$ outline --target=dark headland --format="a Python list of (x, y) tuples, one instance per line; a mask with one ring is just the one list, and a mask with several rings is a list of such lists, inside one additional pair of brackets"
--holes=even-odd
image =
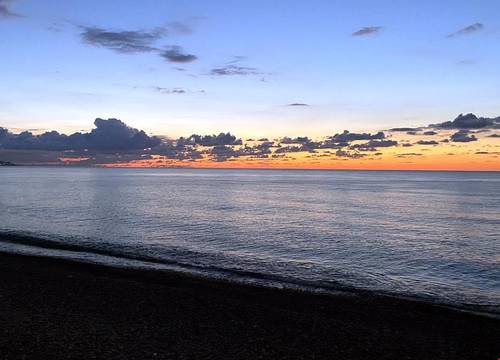
[(193, 278), (179, 274), (117, 269), (60, 260), (0, 254), (0, 359), (364, 359), (497, 359), (500, 354), (500, 320), (427, 304), (372, 295), (330, 296), (261, 288)]
[(0, 166), (15, 166), (17, 165), (13, 163), (8, 161), (4, 161), (0, 160)]

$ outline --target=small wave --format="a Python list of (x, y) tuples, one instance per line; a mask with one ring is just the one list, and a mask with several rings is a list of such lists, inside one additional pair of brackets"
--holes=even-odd
[(33, 234), (28, 232), (10, 231), (0, 231), (0, 244), (12, 246), (0, 246), (0, 251), (9, 253), (41, 256), (51, 258), (62, 258), (75, 261), (93, 263), (110, 267), (133, 268), (182, 272), (201, 277), (276, 288), (280, 288), (320, 293), (370, 294), (415, 300), (433, 304), (449, 306), (459, 309), (491, 314), (496, 316), (500, 314), (500, 308), (495, 304), (459, 303), (446, 299), (423, 295), (419, 296), (412, 295), (408, 296), (400, 292), (369, 289), (347, 285), (340, 280), (316, 281), (311, 281), (239, 268), (224, 268), (211, 265), (198, 264), (194, 262), (179, 261), (179, 258), (190, 259), (195, 259), (203, 255), (186, 249), (171, 249), (172, 259), (150, 255), (134, 247), (113, 245), (104, 241), (97, 242), (93, 239), (71, 238), (59, 238), (53, 235)]
[[(228, 269), (210, 265), (197, 265), (176, 260), (162, 259), (152, 256), (148, 256), (144, 254), (131, 254), (130, 252), (138, 249), (132, 248), (114, 249), (111, 244), (100, 241), (101, 248), (94, 246), (95, 242), (90, 243), (80, 238), (80, 242), (85, 241), (86, 245), (80, 244), (68, 243), (67, 240), (53, 240), (58, 238), (51, 235), (52, 239), (47, 237), (38, 235), (36, 236), (29, 233), (13, 232), (8, 231), (6, 232), (0, 232), (0, 243), (7, 243), (15, 245), (24, 245), (33, 248), (39, 249), (53, 250), (57, 252), (76, 253), (87, 255), (86, 258), (91, 259), (93, 255), (100, 255), (106, 257), (111, 257), (119, 261), (113, 261), (113, 265), (119, 264), (121, 260), (128, 260), (155, 265), (158, 265), (158, 270), (163, 266), (173, 266), (187, 270), (191, 270), (224, 277), (233, 276), (260, 281), (280, 283), (286, 283), (297, 286), (317, 287), (318, 283), (311, 281), (295, 281), (283, 276), (262, 273), (254, 271), (242, 269)], [(325, 287), (337, 290), (356, 290), (350, 287), (342, 285), (340, 282), (330, 281)], [(194, 259), (201, 254), (183, 249), (177, 249), (176, 252), (184, 252), (183, 257), (190, 257)]]

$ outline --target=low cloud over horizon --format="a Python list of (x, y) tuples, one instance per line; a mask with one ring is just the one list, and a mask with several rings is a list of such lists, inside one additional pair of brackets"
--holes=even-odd
[[(302, 164), (307, 164), (310, 159), (339, 161), (354, 160), (367, 162), (376, 161), (389, 156), (395, 159), (408, 159), (410, 153), (404, 150), (409, 147), (421, 147), (424, 151), (432, 148), (434, 152), (444, 152), (436, 149), (460, 146), (466, 146), (470, 143), (486, 142), (485, 147), (471, 149), (465, 148), (470, 153), (483, 155), (491, 152), (491, 147), (500, 147), (500, 144), (495, 144), (499, 136), (500, 118), (488, 118), (478, 117), (473, 114), (460, 115), (453, 120), (421, 127), (410, 128), (402, 127), (371, 133), (344, 131), (315, 140), (305, 136), (293, 138), (285, 136), (272, 140), (266, 138), (242, 140), (229, 132), (211, 135), (202, 135), (194, 134), (173, 140), (163, 136), (149, 136), (144, 131), (127, 126), (122, 120), (97, 118), (94, 122), (95, 128), (87, 133), (77, 132), (69, 135), (61, 134), (56, 131), (48, 131), (36, 136), (28, 131), (16, 133), (0, 127), (0, 161), (27, 164), (48, 163), (52, 164), (116, 166), (203, 166), (218, 165), (234, 162), (274, 166), (275, 162), (289, 166), (298, 161)], [(424, 159), (428, 154), (419, 153), (418, 159)], [(27, 151), (31, 153), (31, 158), (27, 155)]]

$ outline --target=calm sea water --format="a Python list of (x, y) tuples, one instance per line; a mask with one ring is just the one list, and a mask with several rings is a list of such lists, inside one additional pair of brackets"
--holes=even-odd
[(244, 281), (253, 281), (275, 286), (297, 286), (312, 289), (362, 289), (414, 297), (455, 305), (481, 307), (496, 311), (500, 308), (500, 173), (249, 170), (130, 169), (59, 168), (42, 167), (0, 167), (0, 250), (13, 252), (72, 258), (114, 265), (164, 268)]

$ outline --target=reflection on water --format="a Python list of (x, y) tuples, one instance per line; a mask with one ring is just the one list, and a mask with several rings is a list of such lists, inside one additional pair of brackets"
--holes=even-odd
[(456, 303), (500, 304), (500, 173), (327, 171), (140, 169), (109, 169), (20, 167), (0, 169), (0, 231), (30, 232), (69, 244), (79, 244), (91, 254), (92, 249), (157, 261), (170, 261), (209, 270), (224, 270), (256, 276), (326, 286), (343, 285), (437, 298)]

